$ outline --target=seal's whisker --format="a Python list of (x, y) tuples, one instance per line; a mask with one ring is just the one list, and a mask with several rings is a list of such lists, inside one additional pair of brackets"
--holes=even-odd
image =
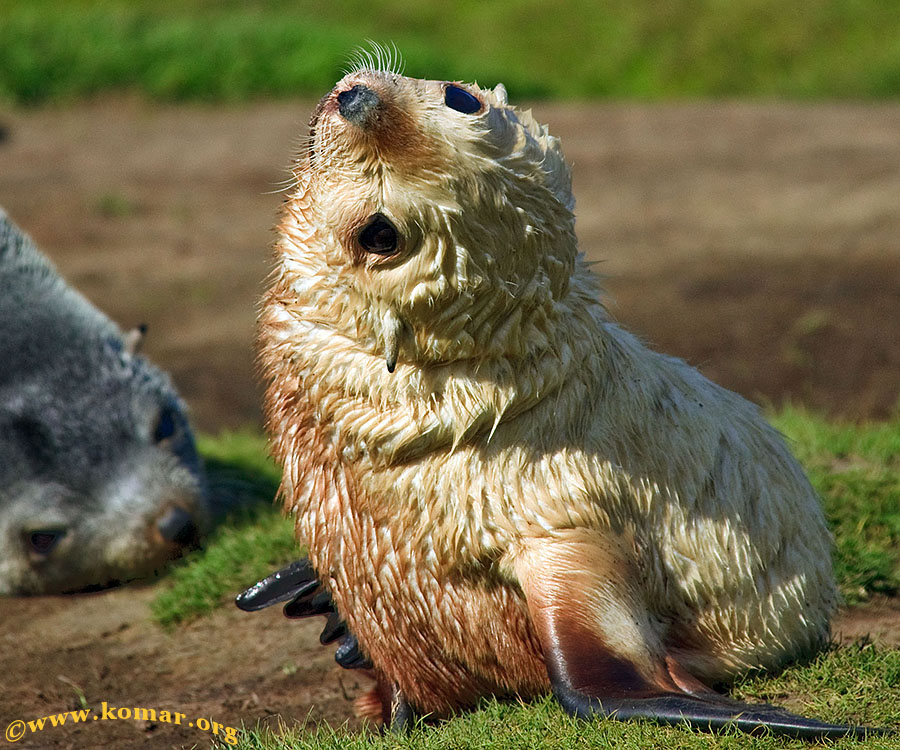
[(366, 41), (370, 48), (360, 47), (353, 51), (348, 62), (348, 67), (342, 72), (347, 75), (365, 70), (385, 73), (391, 75), (402, 75), (405, 65), (399, 50), (394, 41), (385, 46), (370, 39)]
[[(295, 188), (299, 184), (299, 179), (298, 175), (302, 175), (307, 169), (304, 161), (297, 160), (294, 164), (295, 170), (288, 169), (285, 179), (277, 180), (272, 183), (275, 187), (271, 190), (263, 192), (264, 195), (270, 195), (288, 192)], [(304, 136), (301, 140), (307, 140)]]
[(276, 183), (282, 186), (272, 190), (266, 191), (262, 194), (267, 195), (271, 195), (290, 192), (292, 190), (299, 184), (299, 180), (295, 178), (288, 181), (284, 181), (279, 183)]

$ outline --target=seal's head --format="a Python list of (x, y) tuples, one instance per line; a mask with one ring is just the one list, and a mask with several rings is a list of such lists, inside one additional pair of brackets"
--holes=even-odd
[(491, 90), (459, 83), (413, 79), (366, 64), (348, 73), (320, 102), (312, 118), (307, 152), (294, 169), (299, 189), (288, 203), (282, 227), (284, 261), (292, 276), (293, 309), (305, 308), (305, 320), (335, 328), (385, 360), (392, 371), (397, 360), (424, 365), (474, 359), (521, 356), (546, 344), (549, 333), (546, 320), (553, 306), (566, 295), (577, 254), (570, 177), (557, 140), (528, 113), (510, 107), (502, 84)]

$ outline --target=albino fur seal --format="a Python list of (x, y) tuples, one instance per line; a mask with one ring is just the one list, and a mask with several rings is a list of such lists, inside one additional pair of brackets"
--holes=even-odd
[(836, 601), (827, 528), (816, 495), (779, 434), (766, 424), (754, 405), (712, 383), (681, 361), (652, 352), (608, 318), (594, 276), (577, 251), (569, 171), (556, 140), (527, 113), (508, 106), (505, 89), (407, 78), (372, 64), (350, 71), (319, 104), (313, 116), (307, 150), (295, 168), (296, 185), (283, 208), (273, 284), (264, 298), (260, 321), (261, 359), (268, 382), (265, 405), (274, 454), (284, 467), (282, 491), (315, 570), (377, 674), (383, 716), (399, 723), (412, 711), (444, 715), (489, 694), (535, 695), (552, 690), (569, 713), (692, 723), (704, 729), (734, 723), (807, 737), (866, 731), (819, 723), (776, 708), (735, 703), (708, 688), (749, 669), (773, 669), (823, 646)]

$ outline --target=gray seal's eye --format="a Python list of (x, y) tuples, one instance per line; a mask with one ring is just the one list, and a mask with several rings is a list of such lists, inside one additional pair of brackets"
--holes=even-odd
[(159, 443), (175, 435), (178, 426), (176, 414), (174, 408), (167, 405), (160, 412), (154, 431), (153, 439), (155, 443)]
[(64, 529), (42, 529), (32, 531), (26, 535), (28, 546), (33, 553), (40, 557), (46, 557), (58, 543), (66, 533)]
[(358, 241), (360, 245), (366, 252), (381, 255), (390, 255), (397, 250), (399, 243), (399, 235), (397, 230), (387, 217), (377, 213), (371, 216), (358, 235)]
[(445, 104), (450, 108), (465, 114), (470, 114), (478, 112), (482, 106), (481, 102), (473, 95), (466, 90), (453, 84), (448, 84), (445, 89)]

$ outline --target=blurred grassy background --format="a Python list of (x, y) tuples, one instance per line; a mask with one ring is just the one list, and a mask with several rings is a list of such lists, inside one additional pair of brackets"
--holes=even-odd
[(395, 43), (405, 56), (407, 74), (442, 79), (477, 80), (485, 86), (504, 81), (514, 98), (665, 98), (698, 97), (883, 98), (900, 95), (900, 15), (896, 3), (885, 0), (809, 0), (794, 4), (776, 0), (564, 0), (553, 4), (537, 0), (462, 0), (452, 3), (429, 0), (264, 1), (156, 0), (0, 0), (0, 102), (23, 104), (62, 102), (109, 92), (140, 92), (151, 99), (237, 101), (258, 97), (316, 96), (329, 89), (355, 48), (370, 40)]

